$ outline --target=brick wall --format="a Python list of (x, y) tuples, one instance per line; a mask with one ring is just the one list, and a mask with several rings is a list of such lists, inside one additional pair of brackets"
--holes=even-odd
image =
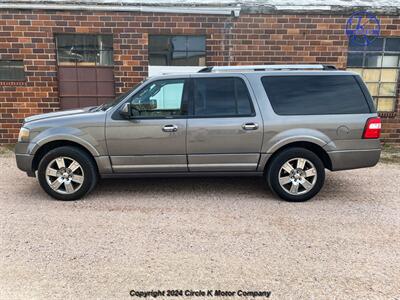
[[(343, 69), (346, 64), (347, 40), (344, 29), (348, 15), (277, 15), (243, 14), (238, 18), (226, 16), (153, 14), (148, 13), (53, 11), (4, 10), (0, 12), (0, 59), (24, 59), (26, 74), (26, 83), (18, 86), (0, 86), (0, 144), (15, 143), (22, 119), (27, 116), (59, 109), (56, 55), (54, 33), (111, 33), (114, 37), (114, 69), (116, 94), (121, 93), (143, 79), (147, 75), (148, 55), (147, 50), (148, 34), (198, 34), (207, 36), (207, 65), (290, 63), (320, 63), (333, 64)], [(397, 102), (397, 114), (392, 114), (384, 119), (384, 137), (387, 142), (400, 143), (400, 101)], [(400, 17), (379, 16), (381, 23), (381, 36), (400, 36)]]

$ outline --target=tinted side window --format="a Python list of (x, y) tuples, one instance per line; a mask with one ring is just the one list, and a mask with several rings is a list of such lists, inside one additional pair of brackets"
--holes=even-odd
[(245, 116), (252, 115), (254, 112), (250, 97), (246, 86), (242, 79), (230, 77), (231, 78), (198, 78), (194, 79), (194, 116)]
[(348, 75), (324, 75), (322, 76), (279, 76), (263, 77), (262, 82), (275, 113), (282, 115), (307, 115), (330, 114), (346, 114), (371, 113), (364, 95), (354, 76)]

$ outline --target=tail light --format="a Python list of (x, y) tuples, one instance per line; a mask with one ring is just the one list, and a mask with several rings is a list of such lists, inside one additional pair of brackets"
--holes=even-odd
[(381, 129), (381, 121), (379, 117), (375, 117), (373, 118), (369, 118), (366, 123), (363, 135), (364, 140), (365, 139), (377, 139), (380, 137)]

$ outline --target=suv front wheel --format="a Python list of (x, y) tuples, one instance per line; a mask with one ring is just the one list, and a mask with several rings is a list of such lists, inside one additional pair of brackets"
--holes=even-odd
[(279, 153), (274, 157), (273, 157), (266, 173), (266, 179), (269, 186), (272, 191), (284, 200), (294, 202), (299, 202), (308, 200), (317, 194), (323, 186), (325, 178), (325, 170), (324, 165), (320, 158), (312, 151), (302, 148), (288, 148)]
[(74, 147), (67, 146), (57, 148), (50, 151), (41, 159), (38, 169), (38, 177), (41, 187), (51, 196), (59, 200), (76, 200), (82, 197), (93, 189), (97, 181), (97, 172), (92, 159), (86, 152)]

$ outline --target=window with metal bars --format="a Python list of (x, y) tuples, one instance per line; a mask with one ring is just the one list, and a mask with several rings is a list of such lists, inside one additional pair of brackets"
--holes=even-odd
[(22, 60), (0, 60), (0, 81), (25, 81), (25, 77), (24, 64)]
[(180, 35), (176, 36), (168, 35), (149, 35), (149, 64), (152, 66), (205, 66), (206, 48), (206, 40), (205, 36), (198, 36)]
[(378, 111), (383, 112), (395, 112), (397, 91), (398, 87), (400, 62), (400, 37), (378, 37), (369, 44), (365, 46), (349, 43), (347, 63), (347, 70), (355, 71), (361, 75), (374, 99), (374, 103)]
[(65, 66), (113, 66), (113, 39), (112, 35), (82, 34), (57, 34), (56, 37), (58, 65)]

